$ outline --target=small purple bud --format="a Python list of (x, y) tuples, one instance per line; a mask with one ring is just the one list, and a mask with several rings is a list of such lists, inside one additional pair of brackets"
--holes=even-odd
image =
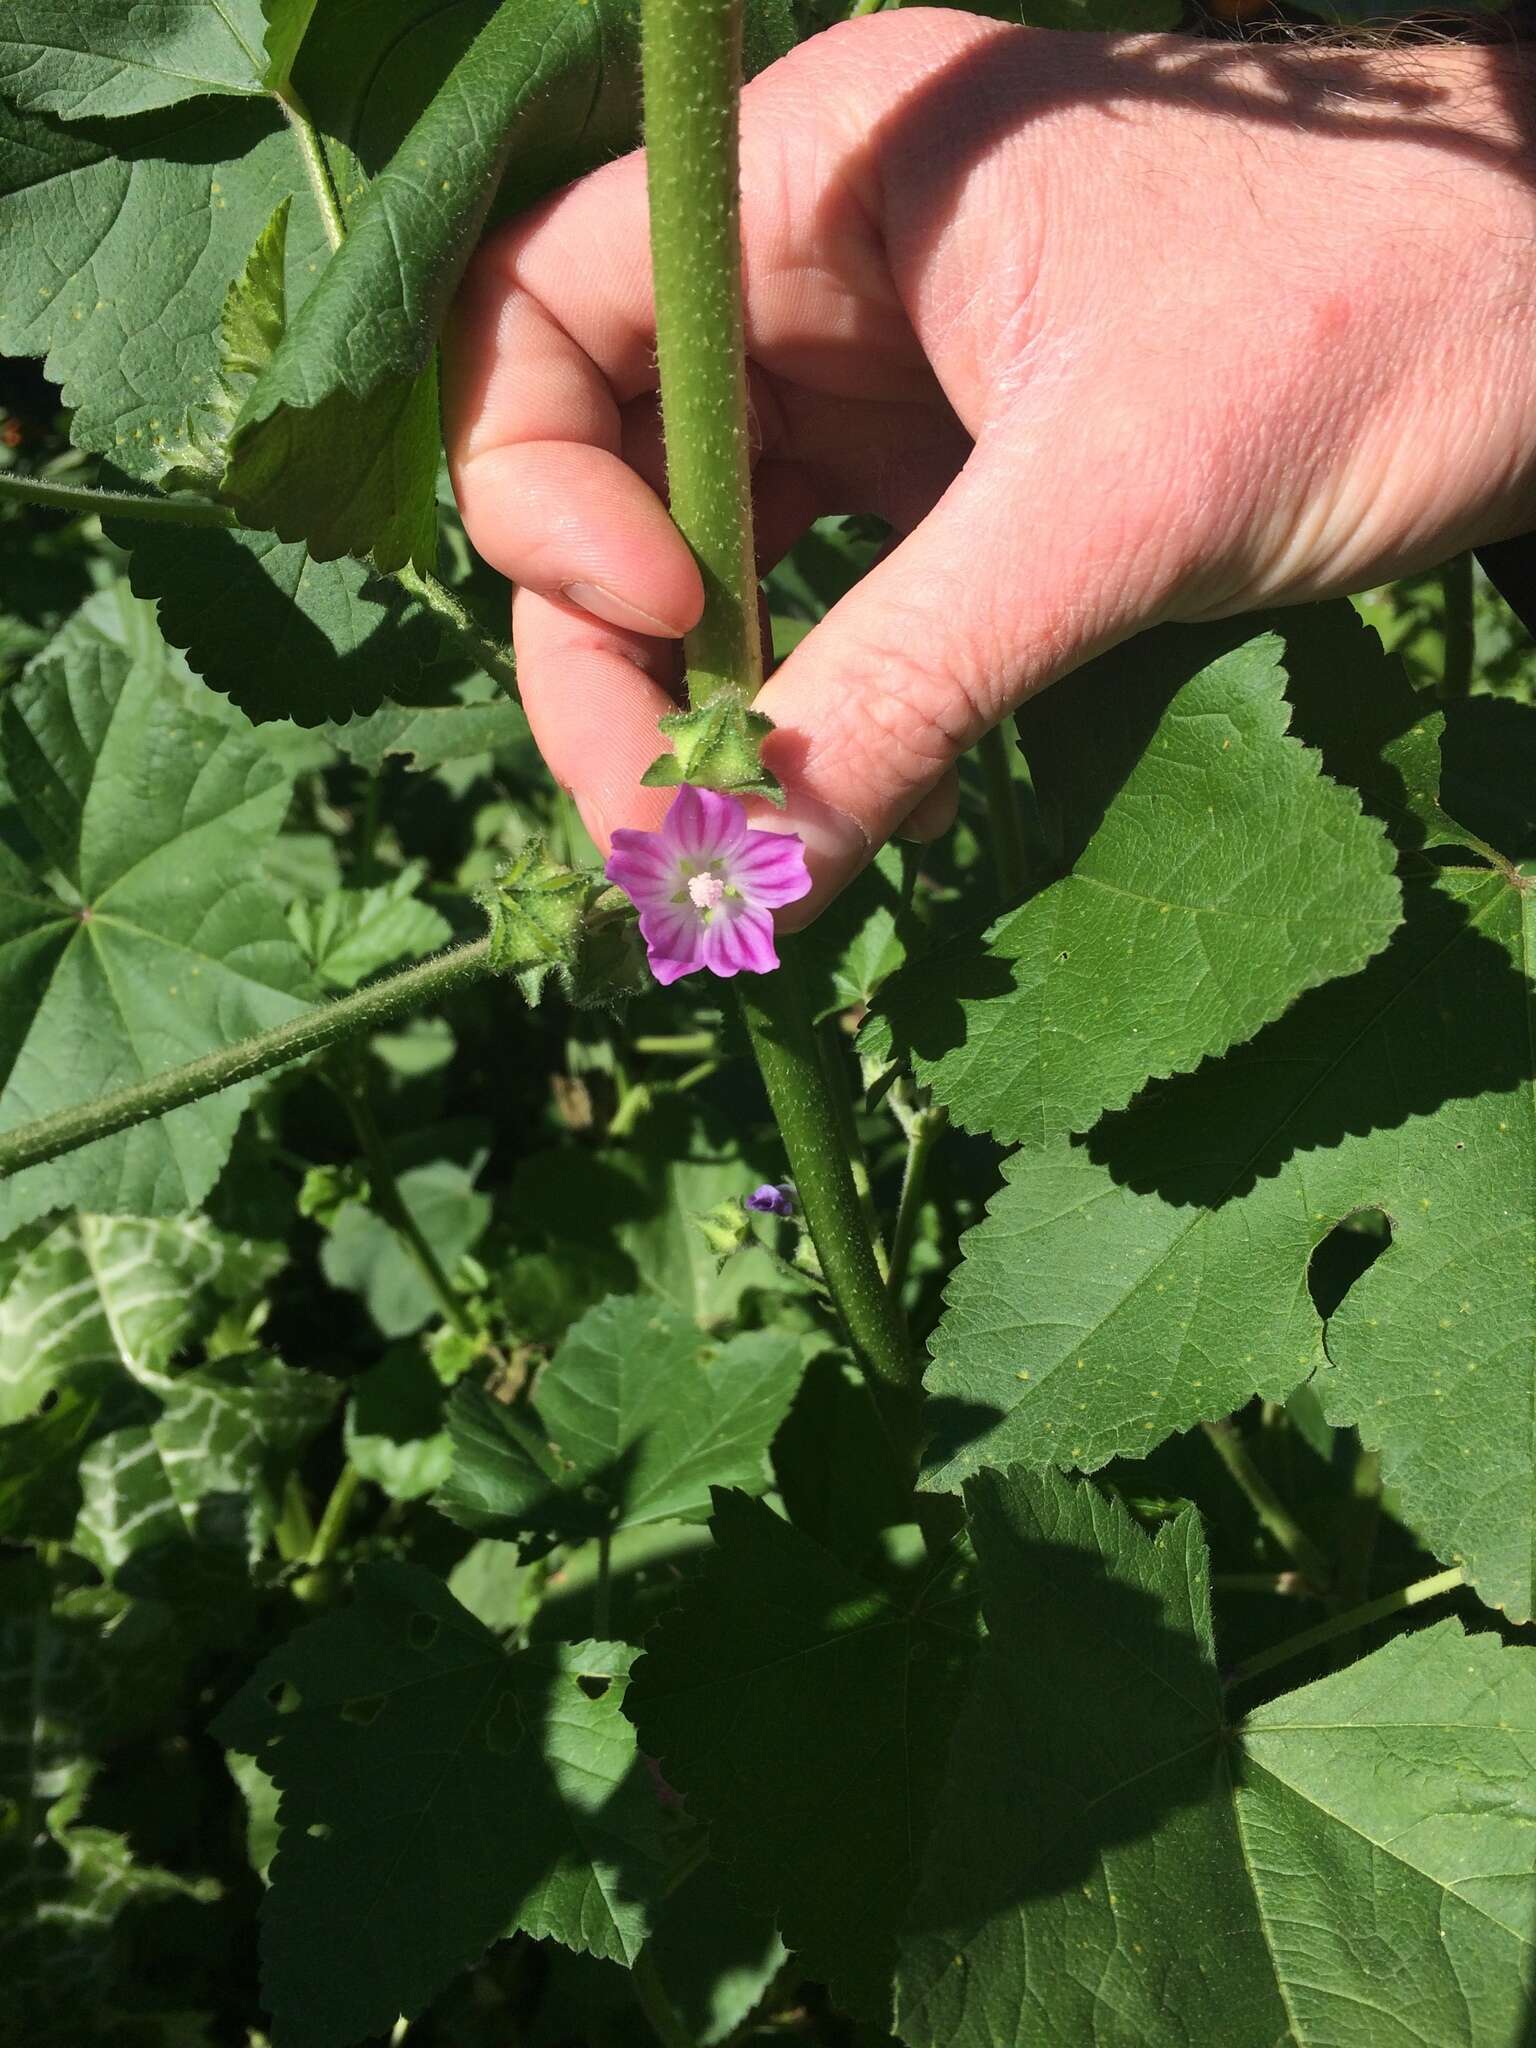
[(785, 1217), (793, 1216), (795, 1212), (795, 1191), (790, 1183), (777, 1184), (762, 1184), (746, 1197), (744, 1205), (748, 1211)]

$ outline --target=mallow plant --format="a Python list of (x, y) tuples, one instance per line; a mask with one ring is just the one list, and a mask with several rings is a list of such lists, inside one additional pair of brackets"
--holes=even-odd
[[(503, 2043), (1307, 2044), (1508, 2047), (1529, 2038), (1536, 1770), (1536, 1131), (1530, 983), (1536, 664), (1469, 565), (1361, 600), (1145, 634), (1029, 704), (967, 768), (957, 829), (934, 849), (893, 846), (807, 931), (776, 937), (773, 914), (808, 891), (803, 849), (768, 816), (736, 225), (735, 107), (742, 77), (823, 23), (767, 1), (643, 0), (641, 28), (618, 0), (234, 0), (208, 7), (14, 0), (0, 30), (0, 344), (6, 351), (0, 516), (0, 2036), (40, 2048)], [(669, 500), (709, 591), (650, 779), (677, 791), (659, 832), (619, 832), (605, 865), (531, 751), (493, 579), (471, 557), (442, 484), (434, 356), (455, 283), (485, 223), (637, 140), (643, 72)], [(775, 647), (786, 648), (869, 566), (883, 535), (857, 508), (815, 527), (766, 580)]]

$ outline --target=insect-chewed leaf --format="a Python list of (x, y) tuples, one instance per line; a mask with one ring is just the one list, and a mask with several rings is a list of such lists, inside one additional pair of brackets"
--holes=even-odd
[[(282, 823), (289, 796), (288, 776), (215, 702), (188, 692), (143, 608), (118, 590), (92, 598), (2, 701), (0, 743), (28, 857), (0, 841), (0, 1128), (8, 1128), (138, 1080), (285, 1020), (302, 1009), (308, 971), (257, 864)], [(195, 1206), (209, 1192), (224, 1162), (249, 1091), (239, 1087), (12, 1177), (0, 1191), (0, 1237), (54, 1206), (155, 1215)]]
[(611, 1298), (587, 1313), (570, 1331), (536, 1384), (534, 1409), (509, 1409), (472, 1385), (460, 1386), (448, 1410), (455, 1467), (435, 1502), (452, 1519), (480, 1534), (519, 1539), (527, 1556), (540, 1555), (557, 1541), (576, 1542), (609, 1530), (706, 1515), (712, 1487), (729, 1485), (760, 1490), (768, 1484), (767, 1449), (800, 1381), (804, 1349), (794, 1332), (748, 1331), (722, 1344), (703, 1335), (689, 1318), (653, 1299)]
[(1365, 2048), (1393, 2038), (1488, 2048), (1516, 2039), (1523, 2016), (1536, 1877), (1529, 1846), (1532, 1772), (1536, 1759), (1536, 1655), (1448, 1620), (1396, 1639), (1359, 1663), (1231, 1720), (1213, 1657), (1205, 1554), (1197, 1514), (1189, 1509), (1151, 1538), (1089, 1485), (1020, 1473), (984, 1475), (967, 1489), (989, 1638), (955, 1736), (923, 1878), (901, 1944), (896, 2031), (913, 2048), (1033, 2048), (1034, 2042), (1130, 2041), (1156, 2048), (1208, 2041), (1239, 2048), (1318, 2040)]
[(280, 1840), (264, 1912), (264, 1986), (287, 2048), (343, 2048), (415, 2014), (493, 1940), (520, 1930), (613, 1960), (633, 1963), (668, 1875), (663, 1816), (621, 1707), (632, 1650), (614, 1643), (587, 1643), (526, 1650), (512, 1656), (424, 1569), (387, 1563), (360, 1572), (353, 1606), (304, 1628), (262, 1665), (218, 1722), (219, 1739), (256, 1757), (281, 1791)]

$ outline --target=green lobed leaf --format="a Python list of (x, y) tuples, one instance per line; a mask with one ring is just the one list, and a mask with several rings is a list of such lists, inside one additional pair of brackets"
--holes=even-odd
[(0, 1296), (0, 1425), (31, 1415), (49, 1393), (103, 1365), (141, 1376), (167, 1366), (187, 1340), (215, 1318), (223, 1305), (258, 1284), (272, 1269), (266, 1253), (224, 1234), (199, 1215), (158, 1221), (77, 1213), (56, 1224), (22, 1260)]
[[(916, 1075), (964, 1126), (1037, 1148), (1127, 1102), (1148, 1078), (1186, 1070), (1250, 1036), (1303, 991), (1363, 966), (1387, 941), (1400, 916), (1392, 849), (1355, 794), (1323, 778), (1318, 757), (1287, 736), (1281, 642), (1266, 634), (1199, 669), (1175, 694), (1070, 873), (992, 927), (979, 953), (957, 945), (895, 985), (885, 1003), (891, 1038), (911, 1045)], [(887, 1034), (873, 1033), (869, 1049), (879, 1056)]]
[(1215, 1670), (1204, 1547), (1193, 1509), (1146, 1536), (1120, 1504), (1057, 1475), (985, 1474), (966, 1489), (988, 1630), (973, 1693), (955, 1730), (945, 1791), (902, 1946), (896, 2026), (910, 2048), (1027, 2048), (1040, 2041), (1255, 2048), (1326, 2041), (1341, 2048), (1433, 2041), (1437, 2048), (1498, 2048), (1517, 2037), (1524, 2014), (1536, 1880), (1528, 1845), (1531, 1777), (1536, 1757), (1536, 1657), (1450, 1620), (1397, 1638), (1359, 1663), (1231, 1720)]
[(792, 1332), (758, 1331), (739, 1334), (722, 1344), (703, 1335), (689, 1317), (652, 1299), (609, 1298), (580, 1318), (537, 1379), (532, 1407), (511, 1409), (471, 1383), (459, 1386), (448, 1409), (455, 1464), (435, 1503), (451, 1519), (481, 1535), (519, 1539), (528, 1557), (611, 1530), (708, 1515), (712, 1488), (729, 1485), (760, 1491), (768, 1484), (767, 1450), (799, 1384), (803, 1361), (802, 1341)]
[(754, 1501), (724, 1491), (716, 1496), (716, 1552), (650, 1637), (634, 1676), (629, 1704), (643, 1747), (710, 1830), (711, 1847), (746, 1900), (771, 1913), (808, 1974), (827, 1981), (844, 2009), (885, 2022), (896, 1941), (935, 1808), (945, 1747), (968, 1680), (977, 1634), (966, 1559), (959, 1555), (890, 1579), (868, 1578)]
[(341, 1392), (337, 1382), (317, 1373), (294, 1371), (271, 1357), (226, 1357), (174, 1376), (148, 1379), (141, 1418), (96, 1439), (79, 1462), (81, 1505), (74, 1541), (108, 1581), (127, 1591), (158, 1595), (179, 1604), (243, 1580), (280, 1517), (282, 1485), (298, 1454), (327, 1422)]
[(619, 1644), (560, 1645), (507, 1654), (428, 1571), (401, 1564), (375, 1564), (359, 1572), (354, 1604), (301, 1630), (262, 1664), (216, 1724), (219, 1739), (256, 1757), (281, 1791), (280, 1843), (263, 1912), (264, 1989), (282, 2048), (342, 2048), (415, 2015), (492, 1941), (519, 1930), (628, 1965), (639, 1951), (666, 1875), (661, 1813), (621, 1708), (632, 1651)]
[(453, 932), (446, 919), (416, 896), (425, 874), (422, 867), (414, 865), (403, 870), (389, 882), (369, 889), (342, 889), (331, 892), (316, 902), (295, 901), (288, 911), (289, 928), (319, 977), (334, 988), (350, 989), (375, 972), (405, 959), (418, 959), (447, 943)]
[(261, 0), (93, 0), (84, 8), (69, 0), (11, 0), (0, 33), (0, 91), (18, 107), (75, 121), (142, 114), (206, 94), (256, 94), (263, 89), (265, 25)]
[(452, 1440), (443, 1425), (444, 1389), (421, 1350), (412, 1344), (392, 1345), (373, 1367), (353, 1381), (344, 1428), (344, 1446), (347, 1458), (359, 1473), (398, 1501), (427, 1497), (450, 1476), (453, 1454)]
[[(400, 585), (350, 557), (318, 561), (303, 542), (283, 542), (273, 533), (114, 520), (106, 523), (110, 539), (130, 550), (129, 573), (135, 595), (156, 601), (161, 632), (211, 687), (229, 696), (254, 722), (290, 718), (307, 727), (375, 712), (392, 696), (410, 697), (424, 671), (438, 656), (437, 623)], [(430, 718), (430, 712), (401, 711), (399, 725)]]
[[(348, 1201), (337, 1212), (321, 1254), (321, 1269), (331, 1285), (361, 1294), (376, 1325), (387, 1338), (405, 1337), (422, 1328), (442, 1308), (438, 1297), (385, 1219), (361, 1202)], [(490, 1219), (491, 1199), (474, 1188), (480, 1162), (468, 1165), (444, 1157), (407, 1168), (397, 1174), (399, 1196), (450, 1279), (459, 1261), (476, 1246)]]
[[(1530, 1272), (1536, 1263), (1536, 1141), (1528, 1020), (1536, 932), (1521, 876), (1449, 867), (1405, 890), (1406, 920), (1387, 951), (1362, 973), (1313, 992), (1248, 1045), (1156, 1091), (1097, 1130), (1087, 1145), (1014, 1155), (984, 1222), (966, 1236), (927, 1378), (935, 1427), (927, 1485), (950, 1486), (984, 1464), (1099, 1466), (1115, 1454), (1143, 1455), (1172, 1431), (1237, 1408), (1255, 1392), (1279, 1400), (1312, 1371), (1331, 1422), (1357, 1421), (1419, 1533), (1516, 1619), (1531, 1613), (1536, 1471), (1528, 1427), (1533, 1385)], [(1369, 1206), (1386, 1212), (1394, 1242), (1329, 1324), (1327, 1358), (1305, 1280), (1313, 1251), (1340, 1221)]]
[(227, 292), (282, 199), (293, 195), (285, 255), (290, 312), (319, 275), (327, 244), (291, 135), (272, 103), (194, 102), (100, 130), (68, 130), (44, 117), (23, 115), (0, 99), (0, 240), (6, 249), (6, 291), (0, 305), (0, 350), (15, 355), (41, 354), (72, 411), (70, 434), (77, 446), (109, 456), (135, 479), (153, 483), (196, 459), (201, 437), (217, 423), (205, 410), (206, 395), (216, 391), (221, 355), (219, 316)]
[[(270, 887), (254, 870), (282, 823), (290, 785), (280, 764), (179, 681), (145, 611), (119, 590), (90, 600), (0, 704), (0, 737), (17, 827), (0, 851), (0, 1128), (9, 1128), (141, 1079), (288, 1019), (302, 1009), (307, 976)], [(0, 1188), (0, 1237), (52, 1207), (75, 1206), (152, 1216), (197, 1205), (216, 1180), (251, 1090), (237, 1087), (13, 1177)]]

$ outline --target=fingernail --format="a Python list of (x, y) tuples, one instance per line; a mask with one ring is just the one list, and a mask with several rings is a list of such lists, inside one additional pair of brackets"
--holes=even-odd
[(669, 625), (597, 584), (578, 580), (561, 586), (561, 595), (573, 604), (604, 622), (621, 629), (672, 639), (680, 637), (682, 629)]
[(765, 803), (754, 805), (753, 825), (757, 828), (795, 834), (800, 838), (818, 883), (825, 877), (840, 887), (867, 863), (874, 849), (868, 836), (852, 816), (802, 792), (790, 793), (782, 810)]

